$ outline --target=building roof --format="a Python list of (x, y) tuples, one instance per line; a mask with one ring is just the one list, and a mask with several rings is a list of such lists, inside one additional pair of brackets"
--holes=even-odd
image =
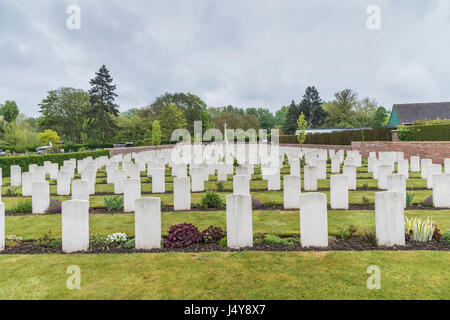
[(412, 124), (416, 121), (425, 120), (435, 120), (436, 118), (445, 119), (450, 119), (450, 102), (438, 102), (436, 103), (422, 103), (400, 104), (394, 104), (393, 108), (395, 109), (398, 116), (400, 120), (401, 124)]

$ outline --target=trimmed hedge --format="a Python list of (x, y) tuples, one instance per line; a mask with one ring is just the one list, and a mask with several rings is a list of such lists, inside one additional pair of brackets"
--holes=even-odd
[(432, 124), (428, 125), (421, 125), (403, 126), (398, 128), (398, 136), (401, 141), (450, 141), (450, 124)]
[(27, 171), (30, 164), (44, 165), (44, 161), (49, 161), (63, 165), (63, 160), (68, 160), (72, 158), (79, 159), (83, 159), (90, 156), (94, 158), (102, 156), (109, 156), (109, 150), (97, 150), (99, 151), (83, 152), (66, 153), (52, 154), (40, 155), (18, 156), (14, 156), (0, 157), (0, 166), (2, 170), (3, 177), (10, 176), (10, 166), (14, 165), (18, 165), (22, 168), (22, 172)]
[[(375, 128), (363, 130), (354, 130), (338, 131), (330, 133), (323, 133), (307, 134), (304, 144), (333, 145), (351, 145), (351, 141), (392, 141), (391, 131), (394, 129), (390, 127), (378, 127), (380, 128)], [(285, 135), (280, 137), (280, 143), (289, 143), (294, 144), (298, 143), (297, 136), (295, 135)]]

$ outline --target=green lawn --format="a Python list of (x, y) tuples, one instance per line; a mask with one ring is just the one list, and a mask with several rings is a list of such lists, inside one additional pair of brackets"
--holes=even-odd
[[(50, 230), (53, 238), (61, 238), (61, 214), (39, 216), (35, 215), (17, 216), (6, 216), (6, 234), (20, 236), (26, 239), (38, 239)], [(265, 210), (261, 211), (253, 210), (253, 227), (254, 233), (268, 233), (280, 235), (298, 235), (300, 227), (299, 211), (285, 211)], [(212, 225), (219, 226), (226, 231), (226, 211), (192, 211), (190, 212), (162, 212), (162, 233), (166, 234), (171, 225), (185, 222), (192, 223), (202, 230)], [(328, 219), (329, 234), (334, 235), (338, 233), (340, 228), (353, 225), (362, 230), (374, 230), (375, 220), (374, 211), (360, 211), (328, 210)], [(134, 236), (134, 213), (112, 215), (106, 214), (90, 214), (90, 234), (108, 234), (116, 232), (124, 232), (130, 236)], [(409, 217), (418, 216), (424, 218), (430, 217), (435, 220), (440, 230), (450, 229), (450, 210), (431, 211), (427, 210), (413, 210), (404, 212)]]
[[(226, 252), (192, 253), (136, 254), (114, 255), (109, 254), (91, 255), (72, 255), (0, 256), (0, 299), (294, 299), (450, 299), (450, 280), (448, 271), (450, 267), (450, 252), (417, 251), (399, 252), (367, 251), (363, 252)], [(81, 271), (81, 290), (69, 290), (66, 286), (66, 281), (69, 276), (66, 272), (69, 265), (78, 265)], [(370, 265), (378, 265), (381, 271), (381, 290), (369, 290), (366, 285), (369, 275), (365, 272)]]
[[(30, 255), (0, 255), (0, 299), (450, 299), (450, 251), (378, 251), (336, 252), (227, 252), (146, 254)], [(61, 238), (61, 214), (44, 215), (6, 216), (6, 234), (20, 236), (27, 240), (40, 238), (51, 230), (51, 238)], [(281, 211), (273, 210), (253, 210), (253, 230), (255, 234), (298, 235), (300, 226), (298, 210)], [(216, 211), (162, 212), (162, 235), (166, 234), (171, 225), (186, 222), (195, 224), (201, 231), (212, 224), (226, 230), (226, 214), (224, 210)], [(360, 231), (374, 231), (375, 218), (373, 210), (328, 210), (329, 235), (337, 235), (341, 229), (353, 225)], [(134, 237), (134, 213), (112, 214), (90, 214), (90, 234), (110, 234), (116, 232), (123, 232)], [(450, 229), (450, 210), (405, 210), (405, 216), (432, 217), (440, 230)], [(419, 179), (419, 173), (413, 173), (407, 183), (408, 192), (415, 193), (414, 203), (420, 203), (431, 194), (432, 190), (414, 190), (426, 187), (426, 180)], [(66, 288), (67, 268), (70, 264), (81, 267), (81, 290), (70, 290)], [(283, 191), (252, 192), (252, 196), (265, 204), (283, 205)], [(369, 290), (365, 284), (370, 275), (365, 272), (369, 265), (378, 265), (381, 270), (381, 290)], [(364, 167), (358, 169), (357, 188), (377, 188), (377, 183)], [(349, 203), (363, 204), (363, 196), (373, 201), (375, 190), (359, 190), (349, 192)], [(100, 170), (97, 179), (96, 192), (113, 192), (113, 186), (103, 183), (106, 179), (104, 170)], [(6, 197), (8, 186), (3, 186), (2, 192), (7, 211), (11, 210), (20, 197)], [(250, 188), (267, 189), (257, 167)], [(90, 207), (103, 207), (103, 195), (90, 196)], [(142, 173), (142, 191), (151, 192), (151, 180)], [(173, 205), (173, 194), (147, 195), (161, 197), (164, 205)], [(217, 179), (213, 176), (205, 185), (206, 190), (217, 190)], [(196, 193), (192, 195), (192, 204), (200, 204), (203, 193)], [(166, 177), (166, 191), (173, 190), (173, 177)], [(318, 188), (329, 188), (329, 180), (318, 180)], [(223, 183), (224, 189), (232, 189), (231, 174), (228, 181)], [(52, 199), (68, 200), (71, 196), (51, 196)], [(51, 185), (50, 192), (56, 194), (56, 185)], [(229, 192), (219, 192), (223, 200)], [(282, 175), (289, 174), (288, 168), (283, 168)], [(3, 179), (4, 185), (9, 183), (9, 176)], [(319, 191), (327, 194), (329, 199), (329, 191)]]

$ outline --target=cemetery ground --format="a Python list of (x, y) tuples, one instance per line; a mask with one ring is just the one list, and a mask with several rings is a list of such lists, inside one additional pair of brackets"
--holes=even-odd
[[(357, 191), (349, 191), (349, 210), (328, 210), (328, 231), (330, 238), (330, 247), (318, 250), (302, 248), (298, 243), (300, 223), (298, 210), (283, 210), (283, 191), (267, 191), (267, 181), (263, 181), (257, 166), (250, 185), (252, 198), (260, 200), (262, 207), (253, 209), (253, 228), (255, 248), (247, 250), (232, 250), (216, 245), (194, 246), (177, 250), (153, 250), (160, 253), (138, 252), (133, 249), (119, 249), (100, 253), (96, 251), (79, 254), (62, 254), (60, 246), (61, 232), (61, 214), (34, 215), (14, 212), (17, 205), (22, 200), (19, 189), (10, 188), (8, 176), (3, 178), (2, 197), (6, 211), (6, 235), (15, 235), (6, 241), (7, 249), (0, 256), (0, 299), (264, 299), (450, 299), (450, 246), (445, 244), (408, 245), (404, 248), (381, 248), (364, 241), (352, 242), (352, 238), (363, 238), (375, 230), (374, 195), (377, 191), (377, 182), (367, 170), (367, 163), (363, 161), (363, 167), (357, 169)], [(151, 194), (151, 178), (141, 173), (142, 196), (160, 197), (163, 209), (161, 214), (162, 236), (166, 236), (170, 226), (185, 222), (193, 224), (201, 231), (212, 225), (226, 230), (225, 207), (206, 209), (200, 207), (202, 198), (208, 190), (216, 191), (222, 200), (233, 191), (232, 175), (228, 175), (228, 181), (219, 184), (213, 175), (205, 185), (205, 192), (192, 193), (192, 210), (173, 212), (173, 178), (166, 169), (166, 194)], [(89, 217), (91, 235), (121, 232), (130, 237), (134, 237), (134, 214), (121, 211), (107, 212), (104, 203), (104, 197), (114, 196), (114, 186), (106, 183), (105, 170), (98, 170), (95, 189), (96, 193), (90, 196), (91, 213)], [(419, 173), (411, 173), (407, 183), (407, 192), (414, 194), (413, 205), (406, 208), (405, 217), (433, 218), (441, 232), (450, 229), (450, 209), (437, 209), (424, 206), (424, 200), (432, 194)], [(66, 285), (67, 269), (71, 265), (78, 265), (81, 271), (81, 290), (69, 290)], [(380, 266), (381, 273), (381, 290), (368, 290), (366, 283), (368, 277), (367, 268), (372, 265)], [(292, 241), (291, 246), (257, 243), (269, 233)], [(326, 193), (329, 201), (329, 183), (330, 169), (328, 165), (327, 180), (318, 181), (318, 192)], [(71, 196), (56, 196), (56, 181), (47, 179), (50, 183), (51, 199), (70, 200)], [(280, 175), (290, 174), (286, 165)]]

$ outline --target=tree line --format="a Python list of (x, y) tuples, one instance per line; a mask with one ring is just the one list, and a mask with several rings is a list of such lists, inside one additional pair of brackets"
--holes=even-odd
[(375, 100), (368, 98), (359, 99), (357, 93), (349, 88), (336, 93), (333, 101), (323, 101), (320, 97), (318, 90), (313, 86), (308, 87), (299, 103), (292, 101), (290, 105), (282, 107), (274, 113), (265, 108), (240, 108), (231, 106), (210, 107), (197, 95), (190, 93), (166, 93), (158, 97), (150, 104), (142, 108), (132, 108), (121, 113), (116, 102), (116, 86), (107, 68), (104, 64), (89, 82), (91, 87), (88, 91), (67, 87), (50, 90), (39, 105), (40, 116), (36, 118), (27, 117), (22, 114), (14, 101), (6, 101), (0, 108), (0, 134), (1, 144), (5, 146), (13, 146), (17, 149), (24, 149), (42, 144), (63, 142), (82, 144), (108, 144), (132, 141), (138, 144), (157, 144), (170, 141), (172, 131), (178, 128), (186, 128), (193, 135), (195, 121), (202, 121), (203, 129), (216, 128), (223, 131), (224, 123), (228, 128), (257, 129), (280, 129), (283, 134), (293, 134), (297, 130), (299, 118), (302, 114), (306, 128), (347, 127), (358, 127), (381, 126), (385, 124), (388, 113), (384, 107), (378, 105)]

